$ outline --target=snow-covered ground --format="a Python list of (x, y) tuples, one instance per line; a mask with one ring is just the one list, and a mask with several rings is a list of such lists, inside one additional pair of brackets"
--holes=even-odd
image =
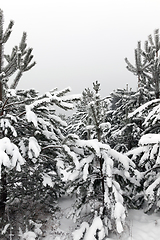
[(155, 213), (151, 215), (148, 215), (143, 212), (143, 210), (130, 210), (127, 219), (127, 226), (125, 232), (120, 236), (109, 236), (111, 237), (107, 239), (110, 240), (115, 239), (128, 240), (156, 240), (160, 239), (160, 213)]
[[(144, 213), (143, 210), (129, 210), (129, 212), (126, 221), (126, 225), (123, 233), (121, 234), (113, 234), (115, 233), (110, 234), (110, 236), (102, 240), (159, 240), (160, 238), (160, 212), (158, 213), (154, 213), (150, 215)], [(61, 211), (57, 211), (57, 214), (54, 214), (52, 217), (48, 216), (45, 236), (41, 239), (48, 240), (74, 240), (72, 236), (72, 232), (75, 230), (76, 224), (72, 220), (67, 218), (67, 216), (70, 210), (70, 208), (73, 202), (73, 200), (68, 197), (63, 197), (59, 202), (59, 206), (61, 209)], [(29, 235), (29, 238), (24, 238), (28, 240), (35, 239), (35, 237), (31, 238), (30, 239), (31, 235)], [(33, 232), (29, 232), (26, 234), (33, 234)], [(92, 239), (87, 239), (90, 240)]]
[[(130, 210), (127, 218), (125, 231), (120, 235), (113, 234), (109, 236), (106, 240), (114, 240), (118, 239), (123, 240), (156, 240), (160, 239), (160, 213), (154, 213), (150, 215), (144, 213), (143, 210)], [(62, 214), (60, 218), (59, 233), (62, 229), (62, 232), (61, 237), (58, 233), (56, 237), (57, 238), (52, 238), (52, 236), (51, 235), (45, 238), (47, 240), (55, 239), (56, 240), (72, 240), (72, 236), (71, 233), (76, 225), (72, 222), (72, 220), (66, 218), (66, 216), (73, 201), (66, 197), (60, 200), (59, 204), (62, 210)]]

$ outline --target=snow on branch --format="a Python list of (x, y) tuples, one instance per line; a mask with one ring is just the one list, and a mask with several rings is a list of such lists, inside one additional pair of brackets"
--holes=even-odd
[(145, 119), (144, 124), (146, 127), (148, 126), (151, 121), (153, 126), (154, 125), (157, 123), (158, 120), (159, 122), (160, 118), (160, 104), (159, 104), (153, 108), (152, 111), (150, 111), (148, 115)]
[(50, 118), (53, 120), (57, 123), (61, 125), (62, 126), (66, 127), (67, 125), (68, 124), (64, 121), (58, 116), (54, 115), (50, 115)]
[(128, 114), (128, 118), (131, 118), (137, 116), (139, 117), (143, 115), (141, 114), (147, 110), (152, 106), (152, 107), (156, 105), (154, 104), (160, 103), (160, 99), (155, 99), (153, 100), (152, 100), (148, 102), (147, 102), (141, 106), (139, 107), (134, 111)]
[(139, 141), (139, 145), (142, 146), (150, 144), (155, 144), (160, 143), (160, 134), (145, 134), (147, 135), (143, 135)]
[(29, 139), (29, 148), (28, 155), (30, 159), (35, 158), (37, 158), (39, 155), (41, 151), (41, 149), (36, 139), (37, 138), (31, 137)]
[(16, 136), (17, 138), (17, 133), (15, 129), (11, 124), (9, 120), (10, 119), (4, 118), (3, 117), (0, 121), (0, 123), (1, 127), (4, 132), (5, 135), (7, 135), (8, 131), (9, 128), (10, 130), (15, 138)]
[(121, 204), (123, 203), (117, 202), (116, 201), (115, 207), (114, 216), (116, 220), (116, 224), (117, 232), (120, 233), (124, 230), (122, 224), (123, 222), (124, 224), (126, 216), (125, 212), (125, 209), (123, 205)]
[(26, 105), (26, 120), (27, 118), (28, 122), (32, 122), (36, 128), (38, 126), (37, 119), (37, 118), (36, 114), (32, 111), (31, 112), (31, 108), (30, 105)]
[(81, 100), (82, 96), (81, 94), (73, 94), (69, 96), (64, 96), (60, 99), (62, 99), (62, 101), (67, 101), (67, 102), (75, 100)]
[(79, 161), (75, 153), (72, 151), (70, 149), (67, 145), (63, 145), (63, 148), (65, 152), (73, 161), (76, 167), (77, 170), (79, 167)]
[(71, 92), (71, 87), (67, 87), (67, 88), (62, 89), (64, 90), (59, 90), (56, 88), (55, 88), (52, 90), (50, 90), (51, 95), (52, 94), (56, 94), (57, 97), (60, 97), (65, 95), (66, 93)]
[(146, 194), (147, 195), (151, 197), (154, 196), (154, 189), (158, 186), (160, 185), (160, 176), (150, 185), (149, 186), (146, 190), (145, 192)]
[(15, 167), (17, 171), (21, 171), (21, 164), (22, 166), (25, 162), (24, 158), (21, 155), (17, 146), (11, 142), (9, 138), (5, 137), (1, 139), (0, 140), (0, 179), (1, 177), (1, 171), (2, 165), (8, 168), (9, 169), (11, 169)]
[(49, 175), (45, 173), (42, 174), (43, 181), (43, 185), (46, 186), (48, 185), (49, 186), (53, 188), (54, 186), (54, 184), (51, 177)]
[(135, 164), (126, 156), (128, 155), (122, 154), (113, 149), (110, 149), (109, 151), (109, 155), (115, 159), (122, 163), (122, 164), (126, 170), (129, 170), (129, 166), (133, 166), (131, 167), (135, 168)]
[(34, 103), (30, 104), (30, 108), (32, 111), (32, 109), (41, 105), (52, 103), (53, 105), (53, 103), (59, 107), (63, 108), (65, 110), (72, 110), (74, 107), (73, 103), (70, 103), (75, 100), (80, 100), (81, 96), (80, 94), (77, 94), (69, 96), (64, 96), (63, 97), (64, 93), (68, 92), (67, 89), (63, 91), (52, 91), (46, 93), (42, 96), (40, 96), (36, 101), (35, 99)]
[(80, 140), (80, 139), (76, 141), (77, 145), (81, 147), (86, 147), (94, 151), (95, 151), (96, 155), (100, 157), (101, 157), (101, 154), (100, 147), (106, 146), (110, 147), (109, 146), (105, 144), (101, 144), (100, 141), (99, 143), (97, 139), (87, 140), (88, 141), (84, 140)]
[(82, 224), (80, 229), (75, 231), (74, 233), (73, 231), (73, 239), (76, 240), (80, 240), (83, 235), (84, 231), (86, 231), (84, 238), (84, 240), (96, 240), (97, 238), (95, 237), (97, 234), (98, 239), (101, 240), (104, 239), (105, 235), (105, 232), (102, 220), (101, 219), (99, 216), (95, 217), (90, 227), (89, 228), (87, 223), (84, 223)]
[(87, 222), (83, 222), (80, 227), (80, 228), (76, 230), (72, 233), (73, 237), (73, 240), (81, 240), (85, 233), (89, 228), (89, 224)]

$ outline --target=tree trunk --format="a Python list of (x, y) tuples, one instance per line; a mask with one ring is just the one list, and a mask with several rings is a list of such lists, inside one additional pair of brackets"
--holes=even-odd
[(159, 76), (158, 72), (156, 72), (155, 81), (155, 93), (156, 99), (159, 99)]
[[(0, 218), (4, 219), (3, 218), (5, 213), (5, 209), (7, 198), (7, 188), (6, 173), (4, 168), (2, 165), (1, 173), (2, 171), (1, 178), (1, 186), (0, 201)], [(2, 84), (0, 81), (0, 95), (1, 99), (0, 99), (2, 102)], [(3, 110), (1, 109), (0, 115), (2, 116), (3, 114)]]
[(156, 92), (156, 99), (159, 99), (159, 92)]
[[(158, 69), (156, 73), (155, 85), (156, 91), (155, 96), (156, 94), (156, 99), (159, 99), (160, 95), (159, 90), (159, 66)], [(156, 52), (156, 57), (158, 60), (158, 49)]]
[[(102, 197), (103, 205), (104, 207), (104, 201), (105, 187), (104, 177), (103, 170), (103, 165), (104, 159), (103, 161), (102, 157), (98, 157), (98, 160), (100, 164), (101, 179), (102, 183), (102, 191), (103, 199)], [(99, 126), (97, 127), (96, 128), (98, 141), (101, 142), (101, 130)]]
[(1, 188), (0, 201), (0, 218), (4, 219), (2, 218), (4, 218), (5, 210), (6, 203), (7, 199), (7, 188), (6, 173), (4, 167), (2, 170), (1, 184)]
[[(2, 72), (2, 56), (3, 50), (3, 46), (1, 42), (2, 41), (0, 38), (0, 75)], [(2, 101), (2, 93), (3, 91), (2, 82), (0, 79), (0, 101)]]
[[(105, 184), (103, 170), (103, 161), (102, 157), (97, 157), (97, 161), (98, 161), (100, 165), (101, 181), (102, 187), (102, 191), (103, 199), (102, 197), (103, 205), (104, 207), (104, 200), (105, 188)], [(98, 112), (96, 116), (93, 106), (91, 104), (91, 107), (93, 115), (95, 122), (96, 128), (97, 138), (100, 143), (101, 141), (101, 130), (99, 124), (99, 120), (98, 122), (97, 115), (99, 114)], [(98, 104), (97, 107), (98, 109)]]
[[(1, 172), (2, 170), (1, 181), (1, 185), (0, 202), (0, 218), (4, 219), (3, 218), (5, 213), (5, 209), (7, 198), (7, 188), (6, 173), (4, 167), (2, 167)], [(2, 41), (3, 31), (2, 27), (3, 27), (2, 25), (4, 24), (0, 23), (1, 27), (1, 31), (0, 48), (0, 74), (2, 73), (3, 57), (3, 45)], [(1, 79), (0, 82), (0, 101), (3, 101), (3, 85)], [(3, 114), (3, 112), (1, 108), (0, 115), (1, 117)]]

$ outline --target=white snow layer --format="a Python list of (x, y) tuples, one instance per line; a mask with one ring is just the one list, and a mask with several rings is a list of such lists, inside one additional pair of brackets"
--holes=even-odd
[(54, 115), (49, 116), (56, 122), (62, 126), (66, 127), (67, 125), (67, 123), (60, 118), (61, 117)]
[(43, 185), (45, 186), (49, 185), (47, 186), (54, 187), (54, 184), (51, 178), (48, 174), (44, 173), (43, 175), (42, 173), (43, 181)]
[(31, 231), (27, 231), (29, 232), (25, 232), (22, 236), (22, 239), (27, 240), (35, 240), (37, 236), (36, 233), (35, 233)]
[(77, 142), (78, 146), (83, 147), (87, 147), (94, 150), (96, 153), (96, 155), (100, 157), (101, 156), (99, 144), (100, 144), (97, 139), (93, 139), (91, 140), (86, 140), (88, 141), (84, 140), (77, 140)]
[(4, 132), (5, 130), (5, 134), (7, 134), (8, 130), (8, 127), (10, 129), (13, 134), (14, 137), (17, 137), (17, 133), (15, 129), (10, 123), (9, 119), (1, 119), (1, 127)]
[(80, 227), (80, 228), (76, 230), (72, 233), (73, 239), (74, 240), (79, 240), (83, 237), (84, 233), (85, 232), (87, 232), (85, 231), (89, 229), (89, 224), (87, 222), (83, 222)]
[[(79, 100), (81, 97), (81, 95), (79, 94), (72, 95), (67, 97), (68, 96), (61, 96), (64, 94), (60, 94), (63, 92), (58, 92), (58, 91), (52, 94), (49, 92), (48, 92), (44, 95), (45, 97), (41, 99), (36, 100), (35, 102), (29, 105), (30, 110), (34, 108), (35, 107), (42, 105), (44, 103), (55, 103), (55, 105), (57, 105), (63, 108), (70, 109), (72, 110), (74, 108), (74, 104), (69, 102), (69, 101), (74, 100)], [(63, 91), (65, 94), (65, 90)]]
[[(104, 167), (103, 171), (107, 170), (106, 175), (107, 173), (107, 180), (109, 185), (111, 185), (111, 178), (110, 176), (112, 172), (113, 163), (114, 162), (110, 159), (113, 158), (120, 162), (123, 166), (126, 171), (125, 170), (125, 175), (128, 179), (130, 174), (126, 172), (128, 171), (130, 166), (134, 168), (135, 166), (131, 159), (130, 159), (125, 155), (118, 152), (117, 151), (110, 148), (109, 145), (101, 143), (96, 139), (89, 140), (85, 140), (75, 139), (75, 145), (78, 147), (73, 150), (72, 152), (70, 149), (67, 145), (63, 145), (63, 147), (65, 151), (70, 157), (75, 165), (75, 170), (73, 171), (63, 170), (63, 174), (61, 170), (60, 170), (64, 177), (65, 181), (68, 179), (69, 180), (73, 181), (79, 177), (82, 176), (83, 180), (86, 180), (88, 176), (88, 171), (89, 165), (93, 160), (95, 157), (95, 155), (100, 158), (102, 157), (104, 160), (105, 164), (110, 165), (109, 167), (108, 167), (104, 165)], [(77, 149), (79, 152), (79, 148), (83, 149), (87, 148), (93, 151), (88, 157), (84, 158), (80, 161), (79, 160), (77, 156)]]
[(61, 97), (62, 100), (65, 101), (80, 100), (82, 98), (82, 94), (71, 94), (73, 95), (65, 96)]
[(121, 203), (120, 202), (116, 202), (115, 207), (114, 216), (116, 220), (116, 224), (117, 232), (120, 233), (124, 230), (123, 229), (122, 222), (124, 222), (126, 217), (125, 213), (125, 209)]
[(26, 118), (28, 122), (32, 122), (36, 128), (38, 126), (37, 119), (37, 118), (36, 114), (32, 111), (31, 110), (30, 104), (29, 106), (26, 106)]
[[(111, 232), (110, 232), (108, 237), (101, 238), (104, 240), (155, 240), (159, 240), (160, 238), (160, 214), (159, 212), (149, 215), (144, 213), (143, 210), (129, 210), (126, 219), (126, 223), (124, 227), (124, 231), (123, 232), (119, 234)], [(61, 237), (57, 231), (57, 235), (53, 237), (53, 230), (52, 226), (53, 222), (50, 222), (51, 228), (50, 232), (48, 232), (48, 235), (43, 239), (48, 240), (71, 240), (69, 239), (77, 240), (81, 240), (82, 236), (86, 234), (87, 233), (89, 229), (89, 225), (87, 222), (83, 222), (78, 229), (74, 231), (74, 229), (78, 226), (74, 222), (67, 218), (68, 212), (74, 201), (71, 197), (66, 196), (59, 199), (59, 206), (60, 206), (63, 217), (61, 217), (56, 221), (60, 220), (60, 227), (58, 228), (62, 229), (65, 236)], [(91, 238), (88, 234), (88, 239), (86, 240), (92, 240), (92, 239), (96, 240), (93, 237), (94, 230), (90, 231), (91, 235)], [(98, 218), (97, 221), (97, 225), (98, 227), (99, 222)]]
[(151, 144), (155, 144), (160, 143), (160, 134), (145, 134), (147, 135), (143, 135), (139, 141), (139, 145), (143, 146), (146, 145)]
[(1, 169), (2, 165), (10, 169), (14, 168), (16, 165), (16, 170), (19, 171), (21, 170), (21, 167), (19, 167), (25, 163), (25, 161), (21, 155), (19, 151), (17, 146), (11, 142), (9, 138), (5, 137), (1, 139), (0, 140), (0, 179), (1, 177)]
[(36, 139), (37, 138), (31, 137), (29, 139), (29, 146), (28, 155), (30, 159), (31, 159), (35, 157), (36, 158), (39, 156), (41, 149)]
[(77, 170), (79, 167), (79, 161), (75, 153), (72, 151), (70, 149), (67, 145), (63, 145), (63, 147), (65, 151), (72, 159), (76, 167)]
[(145, 192), (147, 196), (148, 194), (151, 198), (153, 196), (154, 198), (154, 193), (155, 195), (154, 190), (160, 183), (160, 175), (146, 190)]
[[(103, 228), (103, 223), (100, 217), (98, 217), (94, 218), (94, 219), (91, 226), (88, 229), (84, 237), (84, 240), (96, 240), (96, 237), (95, 236), (97, 232), (98, 238), (100, 240), (104, 239), (105, 235), (104, 226)], [(77, 238), (77, 240), (81, 239), (79, 238)]]
[(160, 99), (155, 99), (153, 100), (152, 100), (146, 103), (139, 107), (134, 111), (128, 114), (128, 118), (131, 118), (137, 115), (140, 117), (141, 116), (143, 111), (151, 105), (155, 103), (159, 103), (160, 101)]

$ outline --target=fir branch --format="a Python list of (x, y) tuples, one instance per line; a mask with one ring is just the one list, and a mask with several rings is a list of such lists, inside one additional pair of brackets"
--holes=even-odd
[(3, 16), (3, 12), (0, 8), (0, 44), (2, 44), (3, 34), (3, 22), (4, 24)]
[(132, 72), (136, 72), (136, 68), (129, 62), (127, 58), (125, 58), (125, 62), (126, 62), (128, 66), (127, 67), (128, 70)]
[(22, 38), (20, 43), (19, 46), (20, 51), (21, 49), (22, 55), (25, 54), (25, 51), (24, 51), (27, 45), (25, 42), (26, 42), (27, 34), (26, 32), (23, 32)]
[(159, 44), (159, 29), (155, 29), (154, 34), (155, 47), (156, 53), (156, 57), (158, 57), (158, 52), (160, 47)]
[(49, 145), (44, 147), (40, 150), (42, 151), (47, 149), (50, 148), (56, 149), (57, 148), (62, 148), (62, 146), (58, 145)]
[(36, 65), (36, 62), (33, 62), (33, 63), (29, 65), (29, 66), (24, 69), (24, 72), (29, 70)]
[(17, 75), (14, 80), (10, 87), (11, 89), (15, 89), (17, 86), (21, 77), (22, 77), (23, 73), (20, 69), (18, 73), (17, 74)]
[(146, 175), (150, 172), (158, 169), (160, 173), (160, 165), (155, 165), (154, 167), (144, 172), (143, 174), (144, 178), (145, 176), (148, 177)]
[(26, 111), (24, 111), (17, 116), (20, 117), (26, 114)]
[(3, 105), (1, 111), (2, 116), (3, 115), (4, 109), (9, 99), (10, 98), (6, 98), (6, 99)]
[[(17, 105), (17, 104), (20, 105), (24, 103), (26, 104), (26, 103), (34, 101), (34, 99), (26, 99), (26, 100), (14, 102), (7, 104), (5, 110), (8, 108), (9, 110), (9, 107)], [(9, 98), (8, 97), (8, 99), (9, 99)]]
[(4, 54), (5, 61), (6, 60), (9, 64), (10, 60), (10, 56), (8, 55), (6, 55)]
[(149, 42), (153, 47), (154, 45), (153, 40), (152, 37), (151, 33), (148, 37)]
[(3, 43), (6, 43), (9, 38), (12, 31), (12, 28), (14, 24), (14, 21), (11, 20), (8, 26), (8, 27), (5, 32), (3, 36), (3, 41), (2, 39)]
[(141, 43), (139, 40), (138, 42), (137, 46), (138, 44), (137, 49), (137, 58), (138, 66), (142, 66), (141, 57), (141, 51), (142, 53), (141, 47)]
[(10, 61), (12, 61), (15, 57), (17, 53), (18, 49), (18, 47), (16, 46), (12, 49), (11, 58), (10, 56)]
[(7, 67), (3, 68), (4, 74), (5, 72), (5, 77), (9, 77), (14, 74), (14, 73), (17, 69), (16, 59), (15, 59), (11, 61), (5, 66)]

